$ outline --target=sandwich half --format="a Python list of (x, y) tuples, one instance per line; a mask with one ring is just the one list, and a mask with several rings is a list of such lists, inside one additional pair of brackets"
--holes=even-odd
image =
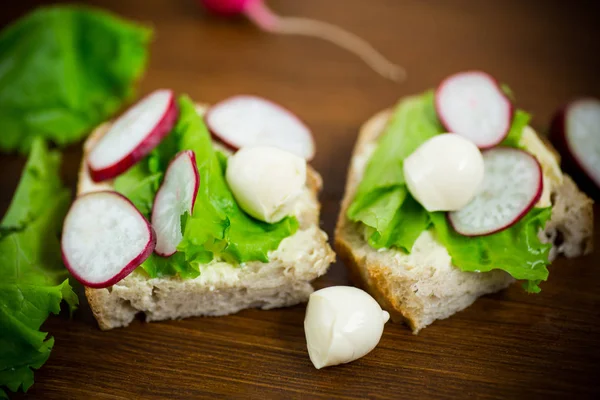
[[(247, 308), (269, 309), (290, 306), (306, 301), (313, 290), (310, 282), (324, 274), (336, 257), (328, 244), (328, 237), (319, 227), (320, 204), (317, 197), (323, 183), (320, 176), (312, 167), (307, 166), (307, 184), (295, 206), (294, 213), (299, 225), (296, 232), (282, 240), (277, 249), (269, 251), (268, 262), (250, 261), (238, 266), (218, 258), (199, 266), (200, 275), (191, 279), (183, 279), (178, 276), (171, 276), (151, 278), (139, 268), (119, 282), (107, 288), (97, 289), (86, 287), (85, 294), (101, 329), (110, 329), (129, 325), (139, 313), (144, 315), (146, 322), (197, 316), (220, 316), (234, 313)], [(84, 144), (84, 155), (79, 173), (77, 195), (98, 191), (115, 189), (113, 180), (96, 183), (90, 178), (85, 157), (112, 124), (107, 122), (96, 129)], [(214, 147), (227, 154), (228, 150), (216, 142), (212, 142)], [(198, 114), (203, 114), (206, 109), (206, 105), (197, 105)]]
[[(368, 241), (369, 232), (362, 223), (350, 220), (348, 210), (355, 197), (357, 189), (380, 139), (394, 118), (398, 118), (397, 111), (406, 102), (418, 100), (421, 96), (401, 99), (397, 107), (377, 113), (361, 127), (349, 167), (345, 192), (335, 234), (335, 249), (340, 258), (349, 268), (353, 279), (371, 293), (385, 309), (389, 311), (393, 320), (406, 322), (415, 333), (436, 320), (446, 318), (470, 305), (480, 296), (502, 290), (516, 280), (504, 270), (491, 268), (488, 272), (467, 272), (453, 265), (453, 260), (447, 249), (440, 243), (434, 229), (427, 229), (420, 234), (409, 252), (396, 248), (373, 248)], [(589, 253), (592, 249), (593, 214), (592, 201), (578, 189), (570, 177), (560, 171), (558, 155), (545, 140), (541, 139), (530, 126), (525, 126), (520, 141), (520, 146), (535, 157), (541, 165), (543, 174), (544, 192), (540, 201), (552, 207), (552, 216), (538, 236), (542, 242), (553, 244), (547, 255), (550, 260), (561, 254), (571, 257)]]

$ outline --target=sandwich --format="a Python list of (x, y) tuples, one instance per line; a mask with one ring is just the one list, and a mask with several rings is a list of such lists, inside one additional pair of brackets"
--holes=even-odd
[(65, 220), (62, 239), (63, 260), (73, 276), (85, 284), (85, 293), (96, 320), (102, 330), (128, 326), (139, 313), (149, 321), (232, 314), (247, 308), (273, 309), (305, 302), (313, 291), (311, 281), (324, 274), (335, 257), (328, 243), (328, 237), (319, 227), (319, 194), (322, 184), (321, 176), (305, 162), (313, 156), (314, 148), (310, 131), (295, 116), (275, 104), (254, 96), (237, 96), (210, 107), (194, 103), (185, 96), (176, 98), (171, 90), (158, 90), (142, 100), (115, 121), (102, 124), (85, 141), (77, 188), (77, 197)]
[(349, 167), (347, 182), (335, 233), (335, 251), (350, 270), (353, 278), (370, 293), (390, 313), (392, 320), (406, 322), (415, 334), (436, 320), (446, 318), (469, 306), (480, 296), (502, 290), (518, 280), (527, 292), (538, 293), (548, 277), (547, 264), (558, 256), (576, 257), (592, 252), (593, 216), (592, 202), (561, 169), (558, 153), (529, 126), (530, 115), (514, 107), (510, 91), (483, 72), (471, 71), (454, 75), (444, 80), (436, 90), (401, 99), (395, 107), (378, 113), (361, 127)]

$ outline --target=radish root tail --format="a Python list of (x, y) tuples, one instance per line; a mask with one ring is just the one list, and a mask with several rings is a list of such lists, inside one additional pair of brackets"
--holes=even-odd
[(398, 82), (406, 80), (406, 72), (404, 68), (389, 61), (371, 45), (359, 36), (332, 24), (307, 18), (295, 17), (281, 17), (275, 14), (259, 1), (251, 2), (245, 13), (249, 19), (262, 29), (269, 32), (283, 34), (293, 34), (314, 37), (326, 40), (353, 53), (359, 57), (376, 72), (385, 78)]

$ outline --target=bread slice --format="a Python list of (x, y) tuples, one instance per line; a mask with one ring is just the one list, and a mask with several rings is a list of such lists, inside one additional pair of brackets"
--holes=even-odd
[[(428, 230), (417, 239), (410, 255), (396, 249), (375, 250), (365, 240), (362, 226), (347, 219), (346, 214), (370, 157), (375, 149), (378, 137), (383, 131), (391, 115), (391, 109), (377, 114), (362, 126), (353, 154), (348, 173), (347, 183), (335, 234), (335, 248), (341, 260), (349, 267), (352, 277), (376, 298), (381, 305), (389, 311), (394, 321), (406, 321), (415, 334), (437, 319), (444, 319), (472, 304), (479, 296), (501, 290), (513, 283), (514, 279), (506, 272), (498, 270), (482, 273), (464, 272), (452, 265), (450, 255)], [(569, 176), (563, 175), (558, 166), (558, 158), (553, 150), (543, 143), (530, 127), (524, 134), (528, 142), (524, 144), (538, 159), (542, 165), (544, 173), (544, 183), (547, 190), (540, 201), (553, 205), (553, 215), (544, 232), (539, 233), (542, 240), (554, 243), (551, 259), (562, 253), (570, 257), (588, 253), (592, 250), (593, 213), (591, 200), (577, 188)]]
[[(200, 266), (201, 275), (195, 279), (183, 280), (176, 277), (149, 279), (143, 272), (135, 271), (117, 284), (105, 289), (86, 288), (85, 293), (94, 315), (103, 330), (127, 326), (140, 313), (145, 314), (146, 321), (153, 321), (183, 318), (193, 316), (219, 316), (234, 313), (247, 308), (269, 309), (294, 305), (306, 301), (313, 290), (310, 282), (325, 273), (336, 257), (328, 243), (328, 237), (319, 227), (319, 216), (320, 206), (317, 197), (322, 185), (321, 177), (314, 169), (307, 167), (307, 186), (297, 204), (295, 214), (299, 222), (299, 229), (295, 234), (284, 239), (276, 250), (269, 253), (269, 263), (251, 262), (238, 266), (216, 261)], [(84, 144), (84, 157), (81, 164), (77, 189), (77, 195), (100, 190), (112, 190), (112, 182), (95, 183), (90, 179), (85, 163), (85, 156), (108, 129), (111, 123), (105, 123), (96, 129)], [(201, 114), (205, 107), (198, 104), (197, 109)]]

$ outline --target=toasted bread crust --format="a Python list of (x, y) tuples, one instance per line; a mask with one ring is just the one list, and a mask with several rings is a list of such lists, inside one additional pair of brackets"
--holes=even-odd
[[(368, 152), (367, 148), (375, 143), (391, 116), (392, 110), (388, 109), (378, 113), (368, 120), (361, 128), (353, 152), (347, 178), (345, 194), (343, 198), (335, 232), (334, 247), (341, 260), (346, 264), (354, 281), (368, 291), (391, 315), (393, 321), (405, 321), (415, 334), (429, 323), (424, 317), (424, 306), (415, 296), (411, 296), (413, 281), (396, 278), (392, 280), (389, 265), (371, 261), (376, 257), (367, 260), (366, 256), (358, 251), (355, 244), (357, 225), (346, 218), (347, 210), (354, 196), (355, 189), (362, 178), (363, 171), (358, 171), (353, 161)], [(550, 259), (555, 257), (559, 252), (571, 257), (592, 252), (593, 212), (592, 201), (580, 191), (570, 178), (565, 175), (563, 185), (555, 190), (552, 195), (554, 204), (557, 209), (542, 236), (555, 244)], [(509, 276), (492, 271), (481, 275), (496, 273), (477, 289), (471, 300), (466, 301), (447, 315), (449, 315), (467, 306), (480, 295), (500, 290), (515, 281)], [(542, 140), (558, 159), (558, 154), (546, 140)], [(400, 300), (401, 296), (412, 299), (410, 305)], [(369, 253), (374, 254), (377, 250), (370, 248)]]
[[(351, 244), (346, 239), (345, 230), (351, 222), (347, 220), (346, 214), (353, 197), (353, 189), (357, 184), (355, 177), (357, 172), (350, 165), (346, 182), (345, 196), (342, 201), (341, 208), (336, 227), (334, 239), (334, 246), (336, 253), (349, 270), (352, 281), (370, 293), (384, 309), (390, 313), (391, 319), (395, 322), (405, 322), (414, 330), (418, 328), (414, 316), (393, 296), (391, 288), (384, 278), (386, 266), (380, 265), (366, 265), (366, 261), (357, 257)], [(376, 114), (362, 126), (353, 151), (352, 160), (363, 152), (366, 145), (370, 142), (376, 141), (391, 116), (392, 110), (388, 109)], [(352, 192), (352, 196), (347, 195)]]
[[(100, 330), (108, 330), (114, 328), (113, 324), (110, 323), (111, 319), (109, 315), (107, 315), (107, 310), (115, 308), (113, 307), (107, 307), (107, 303), (111, 302), (109, 298), (105, 296), (105, 292), (102, 290), (85, 287), (85, 293), (88, 303), (93, 314), (98, 323)], [(120, 305), (124, 306), (125, 304)]]
[(401, 303), (397, 301), (393, 294), (388, 281), (385, 278), (386, 275), (385, 266), (371, 264), (368, 269), (364, 267), (364, 261), (356, 257), (351, 244), (344, 239), (344, 236), (336, 232), (334, 246), (337, 255), (341, 261), (345, 264), (349, 271), (351, 280), (372, 295), (382, 307), (389, 312), (393, 322), (404, 322), (408, 324), (412, 330), (418, 330), (416, 322), (409, 310), (403, 307)]
[[(172, 310), (158, 312), (133, 306), (131, 300), (113, 292), (113, 288), (101, 289), (85, 288), (85, 293), (91, 309), (101, 329), (105, 330), (128, 325), (138, 312), (146, 313), (146, 320), (176, 319), (194, 315), (224, 315), (249, 307), (271, 308), (288, 306), (306, 301), (312, 289), (309, 282), (325, 273), (329, 264), (335, 261), (335, 254), (327, 242), (327, 235), (318, 229), (318, 218), (320, 207), (317, 197), (322, 187), (322, 177), (311, 167), (307, 165), (307, 186), (314, 200), (315, 205), (300, 222), (305, 227), (316, 226), (318, 231), (313, 238), (316, 247), (306, 249), (307, 252), (312, 252), (316, 258), (312, 270), (297, 272), (298, 276), (282, 276), (277, 285), (267, 282), (263, 285), (254, 282), (248, 286), (237, 284), (223, 287), (213, 292), (211, 288), (202, 288), (202, 292), (192, 290), (189, 294), (205, 299), (223, 299), (219, 305), (211, 308), (186, 310), (180, 311), (181, 307), (171, 306)], [(87, 169), (86, 156), (96, 143), (109, 129), (110, 121), (96, 128), (83, 145), (84, 152), (78, 176), (77, 191), (78, 195), (91, 190), (112, 190), (114, 181), (107, 181), (97, 184), (92, 182)], [(153, 280), (164, 286), (185, 285), (175, 278), (165, 278)], [(125, 290), (145, 293), (146, 288), (133, 281)], [(227, 298), (238, 298), (237, 304), (226, 304)], [(247, 292), (248, 300), (241, 299)], [(204, 109), (203, 105), (198, 105), (199, 110)]]
[[(342, 201), (340, 213), (336, 227), (334, 241), (334, 247), (337, 255), (342, 260), (349, 270), (352, 280), (372, 295), (384, 309), (390, 313), (391, 319), (395, 322), (406, 322), (414, 332), (419, 330), (415, 315), (393, 296), (393, 289), (385, 277), (390, 269), (384, 265), (366, 264), (365, 260), (358, 257), (354, 251), (352, 244), (347, 241), (345, 231), (352, 223), (346, 219), (347, 210), (353, 198), (353, 189), (358, 183), (355, 178), (357, 173), (350, 165), (347, 177), (345, 195)], [(369, 143), (377, 140), (392, 114), (392, 109), (386, 109), (376, 114), (365, 123), (361, 129), (352, 154), (352, 160), (365, 150), (365, 146)]]

